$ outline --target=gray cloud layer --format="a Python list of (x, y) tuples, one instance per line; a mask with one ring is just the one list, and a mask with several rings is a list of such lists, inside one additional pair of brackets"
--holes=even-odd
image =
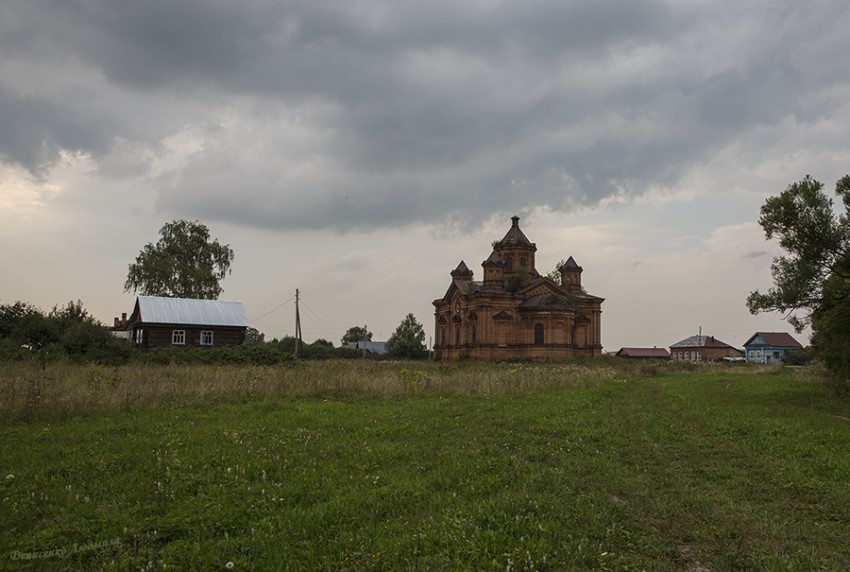
[[(640, 194), (653, 186), (674, 186), (686, 172), (731, 143), (744, 141), (761, 128), (760, 138), (782, 137), (774, 127), (781, 122), (803, 125), (830, 119), (845, 102), (850, 80), (845, 57), (850, 51), (850, 6), (843, 0), (805, 5), (791, 0), (766, 3), (651, 1), (498, 2), (254, 1), (231, 3), (208, 0), (125, 2), (98, 0), (8, 0), (0, 13), (0, 154), (36, 173), (47, 173), (61, 149), (92, 154), (106, 178), (140, 177), (164, 213), (274, 228), (369, 228), (448, 220), (480, 220), (490, 214), (541, 206), (564, 210), (619, 194)], [(172, 152), (176, 137), (190, 138), (194, 147), (167, 169), (152, 166)], [(137, 149), (137, 167), (127, 168), (127, 149)]]

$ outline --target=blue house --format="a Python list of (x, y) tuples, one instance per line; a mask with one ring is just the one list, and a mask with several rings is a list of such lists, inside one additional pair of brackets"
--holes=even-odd
[(743, 345), (745, 349), (747, 363), (768, 364), (776, 364), (781, 363), (789, 352), (801, 349), (802, 345), (789, 334), (782, 332), (757, 332), (752, 336)]

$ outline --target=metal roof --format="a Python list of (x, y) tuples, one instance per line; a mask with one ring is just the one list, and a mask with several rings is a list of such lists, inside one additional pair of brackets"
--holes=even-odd
[(511, 219), (513, 224), (504, 237), (495, 245), (497, 248), (501, 248), (513, 246), (526, 246), (536, 251), (536, 245), (530, 242), (528, 238), (524, 234), (519, 227), (519, 217), (514, 215)]
[(138, 320), (144, 323), (156, 323), (198, 325), (247, 327), (249, 323), (242, 302), (142, 296), (138, 296), (137, 301)]
[(717, 339), (713, 336), (701, 335), (703, 336), (692, 336), (669, 346), (673, 348), (710, 347), (734, 347)]
[(784, 332), (756, 332), (748, 341), (744, 343), (744, 347), (758, 347), (756, 346), (771, 347), (802, 348), (801, 344), (789, 334)]

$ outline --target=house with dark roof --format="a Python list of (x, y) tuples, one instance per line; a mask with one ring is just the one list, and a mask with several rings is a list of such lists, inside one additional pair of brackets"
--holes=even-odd
[(615, 357), (646, 360), (651, 359), (671, 359), (671, 354), (666, 349), (654, 347), (652, 348), (634, 348), (624, 347), (616, 352)]
[(355, 350), (367, 353), (378, 355), (382, 355), (386, 354), (386, 346), (387, 342), (383, 341), (370, 341), (360, 340), (362, 341), (348, 342), (341, 346), (346, 349)]
[(726, 343), (721, 341), (713, 336), (698, 335), (689, 337), (670, 346), (671, 355), (673, 360), (695, 362), (710, 362), (726, 360), (735, 360), (743, 357), (743, 352)]
[(782, 362), (788, 353), (802, 348), (802, 345), (788, 333), (780, 332), (756, 332), (744, 345), (747, 363), (768, 364), (777, 364)]
[(465, 358), (483, 360), (529, 359), (536, 360), (558, 360), (581, 356), (602, 356), (601, 333), (601, 305), (604, 299), (588, 294), (581, 285), (582, 269), (571, 256), (558, 269), (561, 278), (557, 281), (539, 273), (535, 266), (536, 245), (527, 238), (519, 226), (519, 217), (513, 216), (510, 228), (502, 239), (493, 243), (491, 253), (482, 263), (483, 279), (475, 282), (472, 270), (462, 261), (450, 272), (451, 282), (443, 297), (434, 301), (435, 311), (435, 354), (439, 359), (454, 360)]
[(139, 296), (126, 326), (132, 341), (142, 349), (190, 346), (210, 347), (239, 345), (244, 342), (247, 328), (249, 324), (242, 302)]

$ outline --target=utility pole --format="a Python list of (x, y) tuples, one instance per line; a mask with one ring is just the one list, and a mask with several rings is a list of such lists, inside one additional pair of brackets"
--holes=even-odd
[(296, 358), (301, 357), (302, 349), (302, 338), (300, 321), (299, 306), (299, 290), (296, 288), (295, 305), (295, 352), (294, 354)]

